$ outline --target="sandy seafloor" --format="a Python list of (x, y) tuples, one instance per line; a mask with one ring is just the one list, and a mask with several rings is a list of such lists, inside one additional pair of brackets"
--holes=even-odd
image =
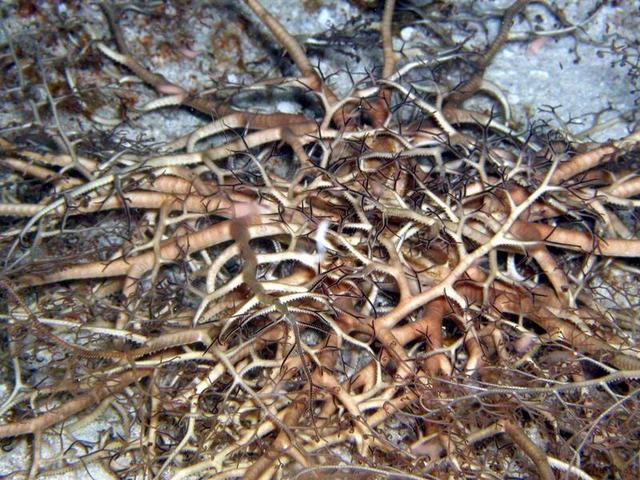
[[(630, 75), (634, 72), (632, 65), (624, 64), (622, 51), (615, 51), (617, 46), (640, 41), (640, 1), (607, 2), (576, 34), (535, 40), (531, 38), (510, 43), (499, 53), (487, 71), (485, 78), (496, 84), (504, 93), (512, 108), (515, 125), (526, 126), (533, 121), (564, 122), (572, 133), (577, 134), (591, 128), (595, 112), (608, 108), (599, 120), (611, 124), (590, 137), (598, 142), (621, 137), (636, 127), (639, 92), (634, 92), (640, 83)], [(169, 1), (164, 6), (164, 13), (171, 21), (167, 24), (157, 19), (128, 13), (121, 24), (135, 54), (147, 53), (143, 60), (171, 80), (190, 88), (211, 84), (211, 79), (233, 83), (247, 81), (238, 63), (236, 39), (240, 39), (242, 62), (264, 62), (264, 55), (278, 56), (280, 49), (272, 43), (269, 51), (261, 47), (272, 38), (263, 28), (240, 32), (236, 13), (227, 19), (224, 12), (235, 2), (221, 1), (206, 11), (210, 14), (201, 18), (184, 18)], [(263, 4), (294, 34), (312, 44), (321, 45), (329, 29), (351, 29), (349, 21), (361, 25), (379, 21), (380, 12), (362, 14), (362, 10), (347, 0), (312, 1), (284, 0), (263, 0)], [(107, 34), (104, 20), (97, 5), (88, 3), (80, 8), (65, 2), (36, 2), (39, 9), (57, 20), (43, 27), (34, 16), (17, 16), (16, 2), (2, 2), (6, 15), (0, 35), (3, 56), (7, 54), (7, 33), (16, 45), (28, 45), (38, 29), (46, 29), (75, 18), (92, 29), (98, 37)], [(160, 142), (189, 131), (204, 122), (184, 110), (166, 109), (145, 115), (133, 122), (116, 128), (116, 134), (132, 141)], [(331, 52), (332, 47), (324, 47), (320, 66), (325, 74), (346, 65), (357, 75), (378, 61), (380, 50), (371, 47), (357, 56)], [(20, 129), (30, 121), (28, 109), (10, 102), (4, 94), (7, 84), (0, 85), (3, 100), (0, 106), (0, 135)], [(22, 469), (29, 460), (30, 448), (24, 440), (10, 441), (0, 453), (0, 476)], [(512, 32), (529, 32), (534, 25), (553, 29), (553, 23), (546, 9), (535, 5), (527, 8), (527, 21), (518, 21)], [(408, 25), (396, 31), (396, 49), (408, 44), (429, 43), (429, 33), (422, 25)], [(109, 428), (118, 429), (116, 417), (107, 415), (75, 433), (76, 438), (95, 442), (99, 433)], [(561, 1), (571, 22), (581, 23), (588, 16), (596, 1)], [(86, 470), (49, 477), (57, 479), (90, 478), (97, 480), (113, 478), (93, 464)], [(68, 447), (71, 440), (47, 435), (42, 455), (47, 458)], [(71, 133), (94, 127), (85, 119), (63, 113), (61, 120), (65, 129)], [(0, 405), (12, 389), (12, 376), (10, 365), (2, 368), (5, 377), (0, 379)], [(511, 1), (476, 1), (477, 11), (498, 11)], [(105, 77), (82, 78), (87, 72), (74, 71), (80, 85), (105, 82)], [(338, 92), (349, 88), (345, 74), (333, 78)], [(139, 87), (138, 103), (154, 98), (154, 93)], [(638, 75), (638, 51), (627, 50), (629, 64), (637, 63), (634, 74)], [(95, 112), (102, 117), (112, 118), (117, 114), (106, 105)], [(285, 112), (291, 107), (281, 100), (273, 108)], [(497, 21), (489, 21), (489, 38), (496, 31)], [(103, 68), (114, 70), (112, 62), (104, 60)], [(484, 33), (479, 33), (474, 41), (485, 42)], [(462, 40), (468, 32), (459, 32), (457, 40)], [(412, 4), (418, 6), (429, 2), (414, 0)], [(70, 452), (82, 453), (79, 448), (72, 446)], [(187, 36), (175, 35), (176, 31), (187, 32)], [(215, 44), (220, 36), (228, 41)], [(247, 37), (254, 34), (256, 39), (248, 42)], [(147, 43), (143, 51), (140, 41)]]

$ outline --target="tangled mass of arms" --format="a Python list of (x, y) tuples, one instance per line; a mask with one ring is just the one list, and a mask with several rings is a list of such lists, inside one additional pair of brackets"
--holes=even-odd
[[(604, 144), (575, 140), (540, 128), (519, 135), (495, 112), (470, 110), (468, 100), (487, 88), (482, 75), (528, 2), (519, 0), (503, 12), (495, 39), (483, 53), (472, 55), (460, 48), (429, 60), (401, 57), (392, 44), (393, 0), (386, 0), (381, 25), (383, 66), (340, 98), (312, 64), (298, 41), (256, 0), (244, 1), (300, 71), (297, 77), (264, 80), (246, 88), (288, 91), (312, 105), (315, 113), (261, 113), (233, 108), (224, 98), (192, 92), (149, 69), (130, 52), (119, 24), (122, 10), (103, 4), (114, 40), (93, 43), (92, 49), (154, 89), (158, 96), (139, 111), (184, 107), (214, 120), (150, 154), (123, 150), (106, 158), (77, 154), (67, 140), (68, 151), (42, 153), (12, 140), (2, 138), (0, 167), (13, 178), (30, 180), (48, 193), (37, 204), (5, 197), (0, 212), (9, 222), (0, 239), (5, 263), (1, 279), (6, 370), (14, 382), (1, 407), (0, 439), (31, 438), (32, 462), (24, 477), (82, 469), (96, 462), (123, 478), (325, 478), (351, 474), (359, 478), (502, 478), (510, 472), (521, 478), (599, 478), (607, 471), (626, 479), (638, 473), (640, 351), (634, 343), (638, 315), (623, 287), (637, 279), (640, 248), (629, 213), (640, 203), (640, 177), (637, 172), (640, 131)], [(120, 417), (124, 433), (104, 433), (96, 443), (80, 442), (53, 458), (40, 454), (46, 438), (66, 437), (107, 412)], [(451, 91), (424, 89), (421, 72), (465, 57), (473, 67), (468, 79)], [(24, 365), (32, 355), (47, 357), (38, 376)]]

